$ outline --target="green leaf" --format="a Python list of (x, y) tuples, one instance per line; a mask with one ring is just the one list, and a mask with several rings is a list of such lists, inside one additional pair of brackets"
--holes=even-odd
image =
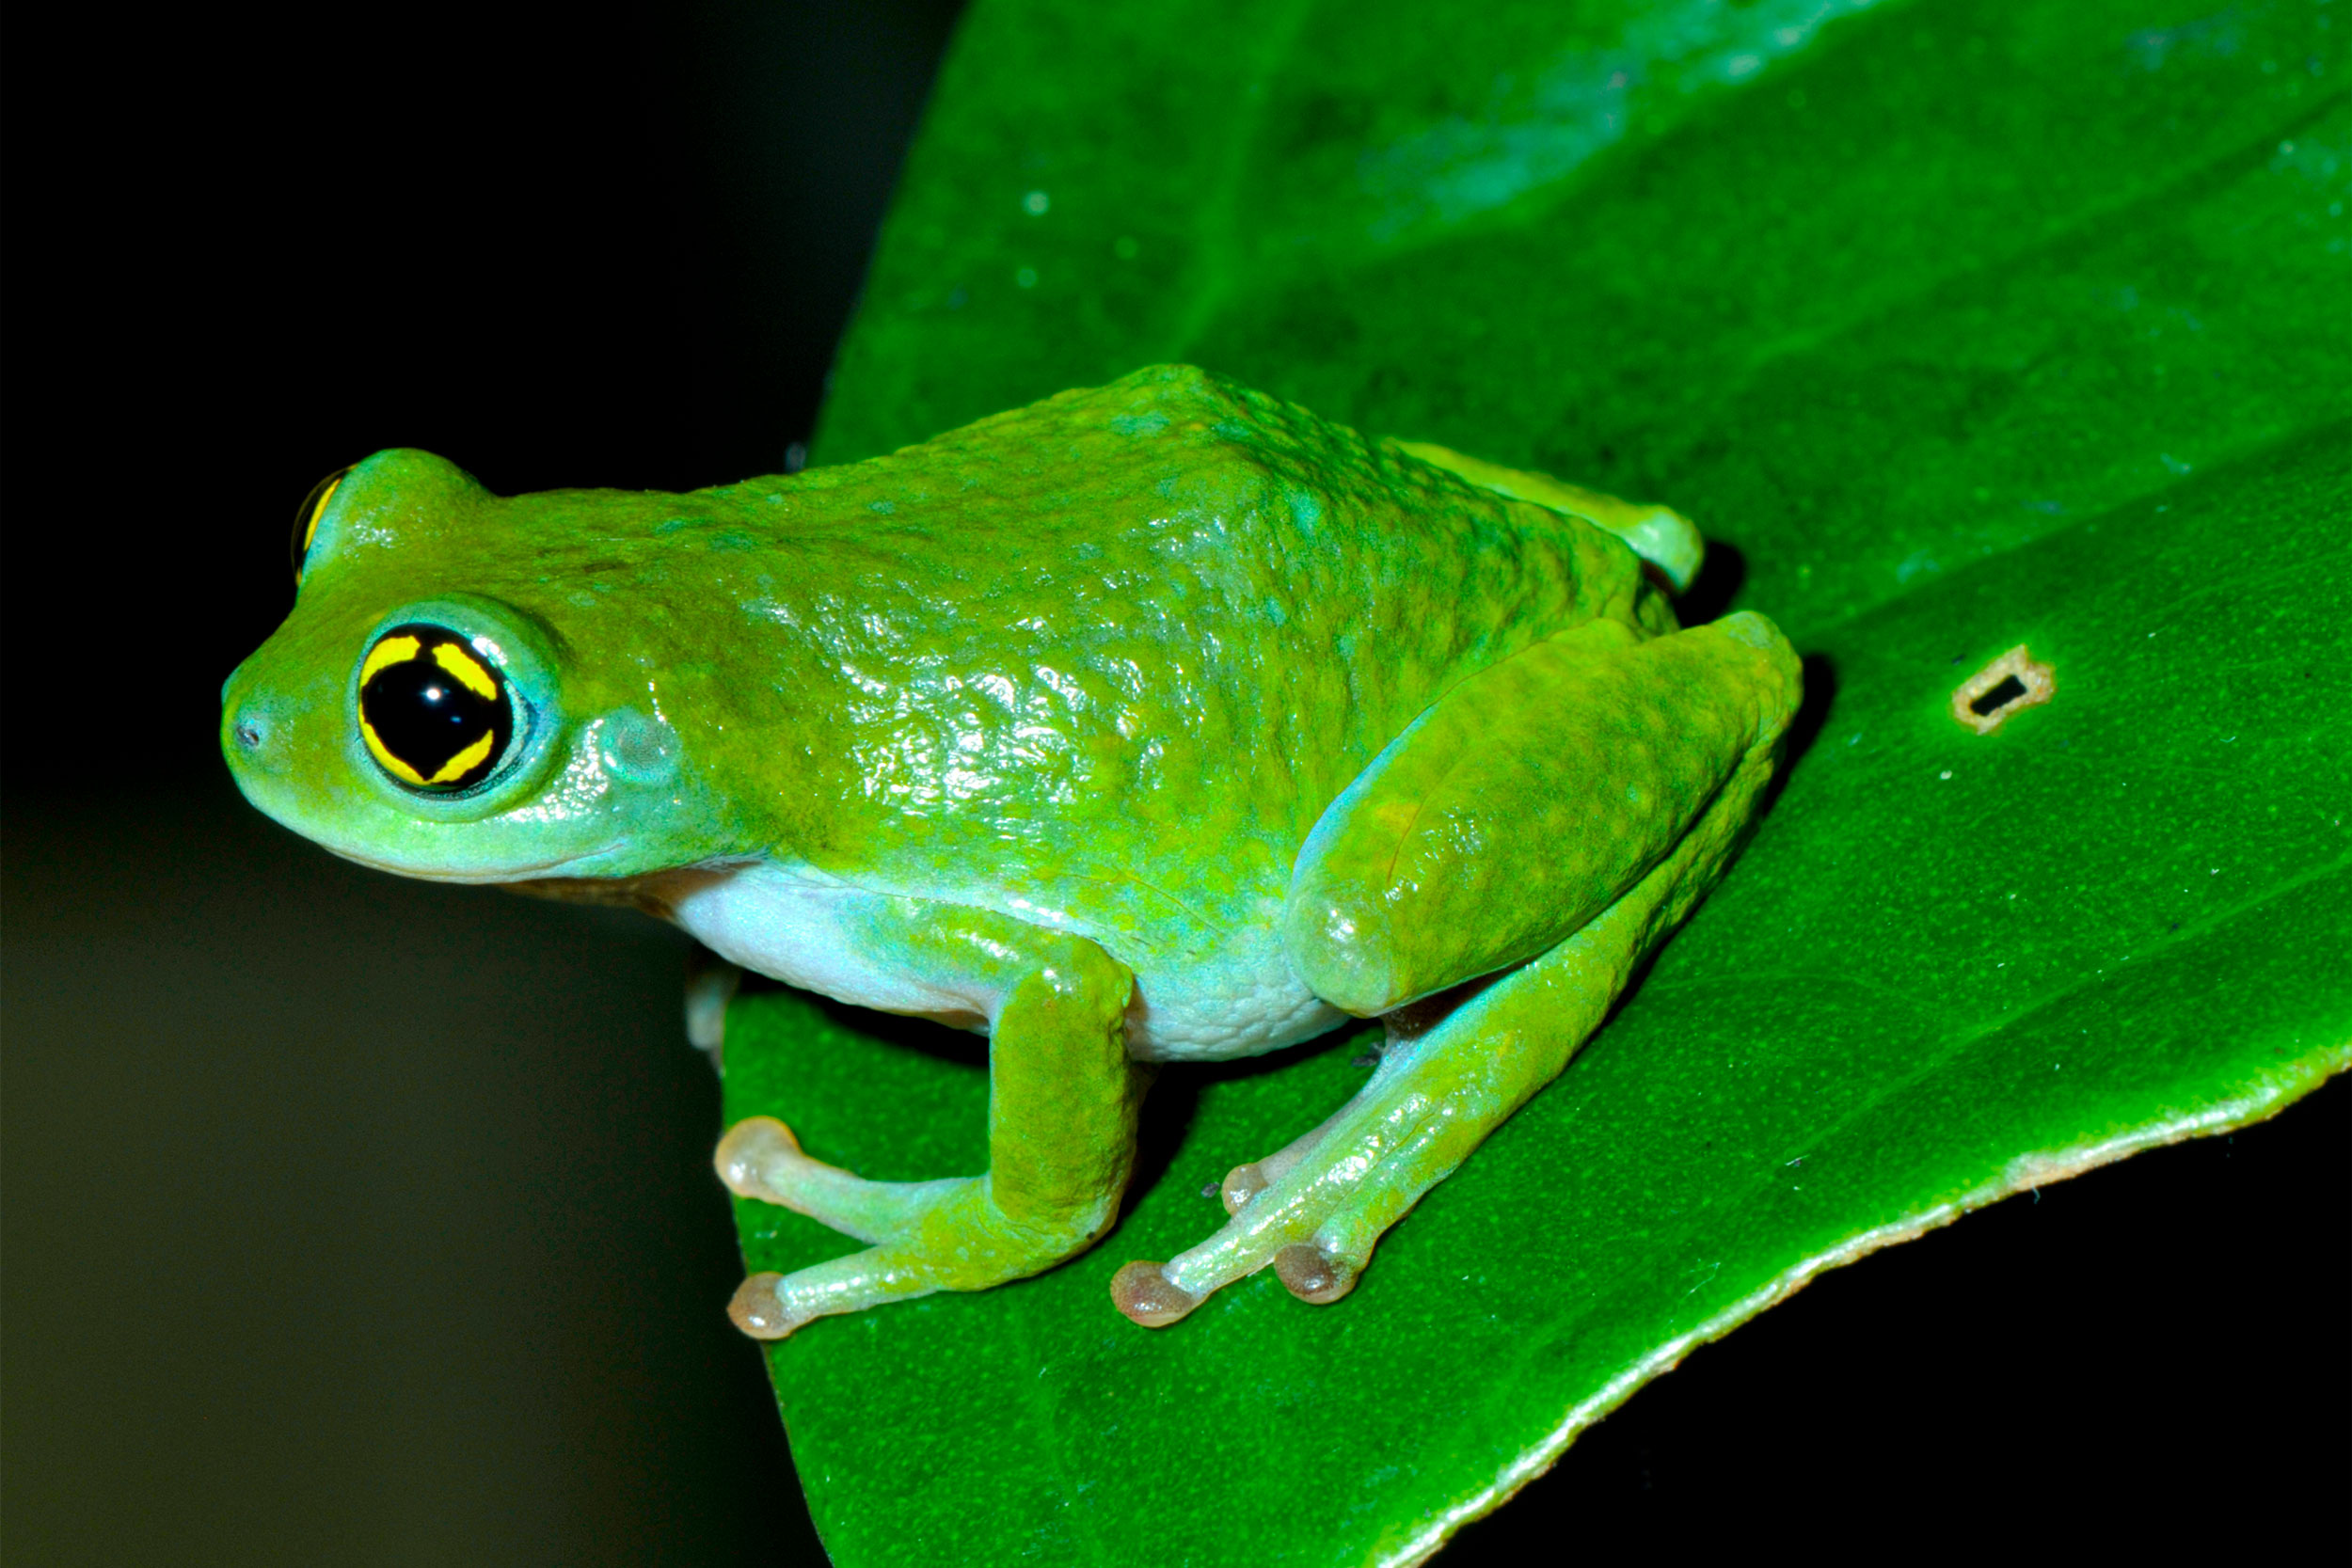
[[(1071, 0), (981, 0), (958, 42), (884, 235), (820, 431), (819, 458), (843, 462), (1154, 359), (1199, 362), (1344, 420), (1683, 507), (1718, 545), (1698, 601), (1772, 613), (1810, 657), (1807, 725), (1783, 793), (1738, 866), (1579, 1060), (1393, 1232), (1353, 1297), (1311, 1310), (1263, 1276), (1231, 1288), (1170, 1331), (1134, 1329), (1107, 1303), (1117, 1264), (1181, 1250), (1222, 1218), (1201, 1188), (1327, 1115), (1365, 1075), (1351, 1040), (1162, 1078), (1130, 1213), (1095, 1253), (1028, 1283), (817, 1323), (770, 1360), (813, 1513), (837, 1561), (1132, 1561), (1328, 1564), (1409, 1561), (1535, 1473), (1641, 1383), (1826, 1268), (1997, 1198), (2155, 1144), (2260, 1119), (2350, 1062), (2352, 593), (2342, 560), (2352, 510), (2352, 75), (2328, 8), (2095, 4), (1631, 3), (1079, 6)], [(979, 1170), (986, 1083), (969, 1044), (782, 994), (742, 1002), (729, 1019), (728, 1116), (781, 1115), (818, 1156), (883, 1179)], [(2056, 669), (2056, 696), (1980, 736), (1950, 714), (1961, 681), (2018, 643)], [(738, 1207), (751, 1265), (790, 1269), (853, 1245), (792, 1214)]]

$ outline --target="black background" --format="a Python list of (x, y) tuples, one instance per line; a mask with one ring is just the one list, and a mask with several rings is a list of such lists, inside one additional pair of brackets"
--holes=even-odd
[[(286, 610), (290, 513), (316, 477), (388, 444), (434, 449), (503, 492), (578, 484), (685, 488), (777, 469), (812, 423), (829, 357), (955, 8), (946, 0), (524, 10), (463, 8), (308, 15), (11, 12), (7, 36), (4, 384), (5, 700), (5, 1537), (11, 1564), (819, 1561), (755, 1354), (719, 1312), (738, 1273), (724, 1203), (707, 1165), (717, 1093), (676, 1024), (680, 940), (636, 918), (373, 877), (294, 840), (241, 805), (214, 750), (217, 684)], [(1938, 1547), (2026, 1556), (2345, 1541), (2352, 1436), (2352, 1096), (2341, 1081), (2265, 1128), (2154, 1154), (2007, 1205), (1826, 1279), (1643, 1394), (1447, 1561), (1514, 1561), (1633, 1546), (1862, 1557)]]

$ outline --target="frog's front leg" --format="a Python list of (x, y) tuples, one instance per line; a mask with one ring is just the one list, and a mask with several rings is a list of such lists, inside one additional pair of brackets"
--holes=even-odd
[(811, 1319), (949, 1290), (977, 1290), (1037, 1273), (1086, 1248), (1110, 1226), (1130, 1174), (1146, 1069), (1126, 1055), (1123, 1023), (1133, 987), (1133, 974), (1090, 942), (982, 911), (893, 900), (903, 908), (905, 929), (893, 936), (933, 988), (968, 1000), (991, 1021), (990, 1169), (982, 1176), (912, 1183), (869, 1181), (806, 1157), (781, 1121), (753, 1117), (729, 1130), (715, 1158), (722, 1178), (736, 1194), (788, 1207), (872, 1244), (863, 1251), (787, 1275), (755, 1274), (739, 1289), (729, 1311), (739, 1326), (758, 1338), (782, 1338)]
[(1130, 1262), (1113, 1280), (1114, 1302), (1138, 1323), (1172, 1323), (1221, 1286), (1269, 1264), (1301, 1300), (1328, 1303), (1349, 1291), (1381, 1235), (1546, 1082), (1597, 1026), (1641, 960), (1680, 920), (1724, 867), (1772, 774), (1777, 744), (1800, 696), (1796, 657), (1768, 621), (1744, 615), (1652, 641), (1616, 623), (1597, 622), (1547, 641), (1458, 686), (1406, 731), (1327, 812), (1300, 853), (1283, 933), (1293, 964), (1321, 996), (1356, 1014), (1401, 1020), (1372, 1082), (1327, 1123), (1276, 1155), (1235, 1169), (1224, 1187), (1232, 1220), (1213, 1237), (1166, 1263)]

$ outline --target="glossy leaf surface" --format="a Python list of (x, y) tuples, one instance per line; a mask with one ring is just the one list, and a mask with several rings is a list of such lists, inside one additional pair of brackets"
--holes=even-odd
[[(946, 71), (839, 368), (817, 457), (842, 462), (1151, 360), (1192, 360), (1370, 430), (1422, 438), (1684, 508), (1719, 546), (1697, 612), (1748, 605), (1773, 615), (1807, 655), (1812, 705), (1787, 787), (1740, 863), (1571, 1069), (1393, 1231), (1351, 1299), (1312, 1310), (1261, 1275), (1156, 1335), (1116, 1316), (1105, 1285), (1123, 1259), (1168, 1257), (1221, 1219), (1201, 1187), (1318, 1121), (1365, 1076), (1351, 1040), (1162, 1081), (1130, 1214), (1095, 1253), (1031, 1282), (818, 1323), (771, 1360), (814, 1516), (842, 1564), (1022, 1560), (1211, 1564), (1406, 1561), (1532, 1474), (1641, 1382), (1810, 1275), (1980, 1203), (2157, 1142), (2259, 1118), (2350, 1060), (2352, 583), (2343, 555), (2352, 514), (2352, 76), (2328, 6), (1790, 4), (1089, 8), (982, 0)], [(972, 1045), (775, 994), (740, 1003), (729, 1019), (729, 1115), (779, 1114), (818, 1156), (884, 1179), (979, 1170), (986, 1085)], [(1949, 711), (1962, 680), (2021, 642), (2056, 670), (2055, 698), (1979, 736)], [(797, 1215), (739, 1206), (752, 1265), (787, 1269), (852, 1246)]]

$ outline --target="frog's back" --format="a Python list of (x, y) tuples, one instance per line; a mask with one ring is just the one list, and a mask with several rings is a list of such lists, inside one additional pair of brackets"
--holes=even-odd
[[(1048, 725), (1068, 735), (1124, 727), (1170, 746), (1187, 736), (1222, 764), (1273, 758), (1310, 789), (1337, 788), (1445, 687), (1544, 635), (1597, 615), (1655, 626), (1663, 607), (1624, 544), (1581, 520), (1474, 487), (1401, 451), (1189, 367), (1162, 366), (987, 420), (883, 459), (814, 473), (787, 529), (813, 580), (842, 612), (803, 623), (839, 635), (839, 652), (898, 689), (1044, 685), (1057, 696)], [(1278, 803), (1255, 787), (1245, 791), (1262, 810)]]
[[(794, 605), (780, 613), (823, 669), (840, 672), (845, 777), (869, 812), (857, 833), (867, 852), (982, 856), (1014, 878), (1046, 874), (1049, 861), (1104, 858), (1132, 877), (1162, 870), (1209, 906), (1280, 895), (1298, 846), (1327, 802), (1442, 689), (1545, 635), (1598, 615), (1656, 626), (1663, 607), (1629, 548), (1586, 522), (1479, 489), (1381, 442), (1188, 367), (1159, 367), (1004, 414), (882, 459), (798, 476), (770, 513)], [(1220, 867), (1161, 863), (1201, 844), (1226, 847)]]
[(1187, 367), (1160, 367), (1007, 413), (879, 460), (716, 492), (773, 521), (762, 632), (782, 622), (831, 689), (836, 845), (801, 845), (811, 863), (881, 890), (985, 905), (1097, 938), (1132, 964), (1267, 962), (1263, 953), (1298, 847), (1323, 809), (1411, 720), (1450, 686), (1549, 633), (1600, 615), (1660, 629), (1664, 607), (1626, 546), (1581, 520), (1482, 490), (1382, 442)]

